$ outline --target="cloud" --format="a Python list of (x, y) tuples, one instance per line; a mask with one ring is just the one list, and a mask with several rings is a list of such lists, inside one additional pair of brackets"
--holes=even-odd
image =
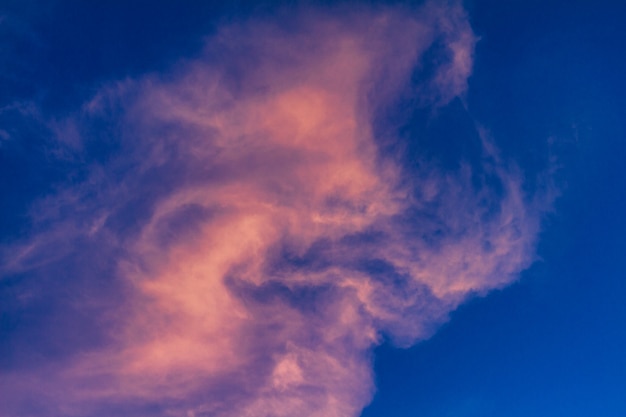
[[(1, 407), (4, 415), (23, 415), (27, 403), (42, 415), (95, 416), (99, 415), (276, 416), (357, 416), (374, 394), (371, 361), (372, 348), (386, 336), (405, 347), (427, 337), (466, 297), (506, 285), (532, 262), (542, 206), (523, 194), (521, 175), (486, 148), (480, 175), (467, 163), (457, 172), (444, 171), (428, 161), (412, 171), (381, 151), (371, 126), (374, 115), (410, 87), (422, 103), (438, 107), (465, 93), (476, 39), (460, 6), (427, 5), (416, 10), (399, 8), (307, 10), (288, 22), (253, 21), (229, 25), (210, 38), (202, 55), (176, 65), (170, 72), (109, 84), (72, 116), (57, 124), (72, 135), (73, 148), (92, 156), (88, 176), (34, 206), (41, 231), (28, 242), (4, 250), (4, 272), (43, 274), (62, 258), (68, 288), (75, 288), (79, 270), (85, 286), (93, 280), (116, 288), (103, 295), (92, 289), (81, 296), (77, 309), (90, 307), (102, 341), (85, 347), (68, 346), (62, 363), (4, 373), (0, 380), (10, 399)], [(412, 77), (433, 49), (436, 54), (434, 73), (416, 84)]]

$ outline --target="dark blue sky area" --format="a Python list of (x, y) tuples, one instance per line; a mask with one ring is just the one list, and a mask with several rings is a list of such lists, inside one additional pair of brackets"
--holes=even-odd
[(625, 123), (626, 32), (623, 26), (626, 10), (620, 2), (578, 2), (476, 1), (467, 3), (476, 33), (481, 35), (468, 97), (469, 111), (487, 126), (503, 150), (528, 163), (542, 164), (547, 153), (555, 155), (559, 168), (555, 175), (563, 193), (546, 221), (539, 248), (540, 261), (523, 274), (520, 283), (471, 302), (452, 314), (452, 320), (432, 338), (408, 350), (396, 350), (386, 344), (377, 350), (376, 365), (380, 392), (363, 416), (491, 417), (502, 416), (623, 416), (626, 412), (626, 282), (625, 237), (626, 189), (622, 162), (626, 160)]

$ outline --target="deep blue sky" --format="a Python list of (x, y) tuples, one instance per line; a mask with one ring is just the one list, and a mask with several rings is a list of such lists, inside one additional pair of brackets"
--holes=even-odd
[[(626, 416), (626, 220), (626, 181), (623, 170), (626, 159), (626, 4), (616, 1), (577, 1), (467, 0), (465, 4), (474, 32), (480, 37), (466, 99), (457, 100), (434, 114), (411, 108), (401, 130), (420, 133), (422, 139), (407, 150), (407, 158), (428, 148), (445, 165), (457, 161), (456, 155), (472, 156), (461, 134), (474, 120), (487, 128), (504, 155), (521, 165), (530, 177), (552, 165), (554, 180), (561, 193), (552, 212), (545, 217), (537, 251), (540, 258), (515, 284), (462, 305), (432, 338), (408, 349), (397, 349), (387, 342), (374, 350), (377, 395), (362, 417), (616, 416)], [(0, 12), (7, 17), (0, 26), (0, 107), (30, 100), (37, 102), (40, 118), (54, 118), (78, 107), (107, 81), (163, 70), (182, 58), (194, 58), (203, 45), (203, 37), (224, 22), (274, 14), (276, 8), (238, 1), (227, 6), (217, 2), (73, 2), (2, 1)], [(81, 160), (54, 161), (46, 152), (49, 136), (8, 107), (0, 113), (0, 128), (15, 139), (0, 141), (0, 243), (9, 243), (29, 231), (28, 209), (37, 197), (51, 192), (59, 184), (82, 180)], [(19, 330), (21, 323), (36, 320), (26, 314), (45, 314), (45, 305), (18, 317), (9, 306), (2, 317), (0, 351), (13, 352), (9, 338), (28, 340)], [(89, 162), (104, 160), (115, 151), (104, 141), (87, 146), (86, 157)], [(3, 282), (3, 300), (9, 300), (14, 279)], [(8, 370), (13, 359), (0, 361)]]
[[(626, 412), (626, 280), (625, 244), (626, 182), (621, 171), (626, 155), (625, 55), (626, 35), (623, 25), (626, 10), (620, 2), (498, 1), (468, 1), (474, 29), (480, 36), (468, 101), (470, 112), (489, 127), (502, 148), (522, 159), (541, 160), (541, 153), (553, 152), (561, 165), (557, 174), (563, 191), (546, 223), (538, 251), (542, 259), (526, 272), (518, 283), (480, 299), (475, 299), (452, 314), (452, 319), (431, 339), (406, 351), (383, 346), (377, 350), (376, 367), (380, 392), (363, 416), (587, 416), (623, 416)], [(551, 152), (546, 145), (549, 137), (555, 140)]]

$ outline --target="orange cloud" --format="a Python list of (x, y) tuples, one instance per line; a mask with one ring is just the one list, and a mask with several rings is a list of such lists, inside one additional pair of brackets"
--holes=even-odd
[[(124, 133), (134, 165), (121, 185), (113, 184), (109, 195), (144, 194), (134, 178), (148, 178), (158, 172), (167, 180), (134, 235), (116, 237), (127, 253), (116, 265), (130, 293), (123, 312), (113, 312), (112, 343), (76, 358), (57, 378), (72, 389), (64, 401), (75, 405), (64, 409), (67, 414), (95, 415), (106, 404), (159, 404), (163, 415), (356, 417), (370, 400), (374, 389), (370, 359), (371, 349), (385, 332), (404, 345), (428, 336), (433, 325), (441, 322), (467, 295), (507, 284), (532, 261), (540, 213), (523, 195), (519, 177), (496, 160), (489, 169), (505, 190), (499, 196), (485, 185), (478, 191), (471, 185), (469, 168), (453, 174), (430, 168), (411, 178), (393, 157), (383, 155), (372, 129), (371, 116), (405, 87), (425, 51), (438, 41), (447, 48), (430, 87), (416, 93), (433, 105), (442, 105), (466, 91), (475, 40), (462, 8), (430, 5), (418, 10), (363, 10), (332, 16), (319, 12), (300, 19), (294, 32), (263, 21), (225, 28), (210, 42), (203, 57), (186, 63), (167, 76), (149, 76), (123, 85)], [(106, 113), (110, 92), (104, 91), (84, 107), (89, 114)], [(119, 207), (111, 204), (89, 235), (112, 233), (108, 220)], [(487, 199), (498, 207), (491, 214), (480, 202)]]

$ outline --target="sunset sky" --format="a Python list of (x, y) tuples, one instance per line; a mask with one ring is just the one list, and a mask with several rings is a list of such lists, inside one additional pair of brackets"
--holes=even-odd
[(433, 417), (626, 416), (626, 180), (623, 173), (626, 151), (626, 6), (616, 1), (485, 0), (408, 2), (356, 1), (156, 1), (0, 0), (0, 417)]

